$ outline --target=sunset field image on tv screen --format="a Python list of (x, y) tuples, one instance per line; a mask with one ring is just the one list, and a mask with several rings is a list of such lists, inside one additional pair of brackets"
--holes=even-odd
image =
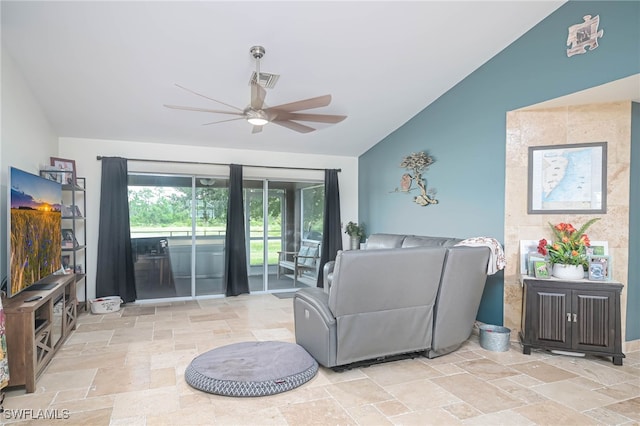
[(10, 211), (8, 215), (9, 225), (8, 252), (10, 253), (8, 265), (10, 279), (7, 286), (8, 296), (12, 297), (26, 288), (60, 269), (61, 265), (61, 211), (62, 189), (60, 184), (33, 174), (11, 167), (9, 171), (10, 187), (8, 204)]

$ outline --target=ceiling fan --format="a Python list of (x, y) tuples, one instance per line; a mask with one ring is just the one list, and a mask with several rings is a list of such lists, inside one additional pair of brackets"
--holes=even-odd
[(249, 105), (243, 109), (236, 107), (196, 92), (180, 85), (176, 84), (179, 88), (232, 109), (234, 111), (217, 110), (195, 107), (172, 105), (164, 104), (165, 107), (175, 109), (220, 114), (234, 115), (238, 117), (203, 124), (208, 125), (243, 119), (253, 125), (252, 133), (260, 133), (264, 125), (268, 123), (273, 123), (301, 133), (307, 133), (317, 130), (309, 126), (299, 123), (299, 121), (308, 122), (330, 123), (331, 124), (338, 123), (344, 120), (346, 116), (338, 115), (299, 113), (301, 111), (328, 106), (331, 101), (331, 95), (325, 95), (271, 107), (264, 105), (266, 91), (260, 83), (260, 59), (266, 54), (263, 46), (254, 46), (249, 50), (256, 62), (256, 76), (251, 81), (251, 100)]

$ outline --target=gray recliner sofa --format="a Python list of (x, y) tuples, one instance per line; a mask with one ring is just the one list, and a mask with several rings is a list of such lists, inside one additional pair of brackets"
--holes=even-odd
[(488, 247), (456, 246), (460, 239), (389, 234), (375, 234), (370, 236), (365, 249), (339, 252), (335, 261), (325, 265), (325, 289), (309, 288), (298, 290), (293, 299), (296, 342), (302, 346), (324, 367), (339, 367), (362, 361), (379, 360), (402, 354), (422, 353), (431, 358), (453, 352), (471, 335), (486, 280), (490, 251)]

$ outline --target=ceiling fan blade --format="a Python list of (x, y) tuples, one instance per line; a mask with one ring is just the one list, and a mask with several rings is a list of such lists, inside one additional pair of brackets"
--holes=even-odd
[(314, 131), (317, 130), (308, 126), (304, 125), (292, 121), (288, 121), (284, 120), (286, 121), (273, 121), (273, 123), (290, 129), (301, 133), (309, 133)]
[(182, 110), (201, 112), (212, 113), (223, 114), (240, 115), (244, 115), (243, 113), (230, 111), (215, 110), (195, 107), (183, 106), (171, 105), (165, 104), (164, 106), (168, 108)]
[(251, 84), (251, 107), (257, 110), (262, 109), (266, 93), (265, 89), (259, 84)]
[(286, 120), (302, 121), (306, 121), (326, 123), (330, 123), (334, 124), (342, 121), (348, 116), (338, 115), (317, 114), (295, 113), (289, 113), (285, 112), (281, 113), (279, 111), (273, 121)]
[(288, 112), (292, 112), (302, 110), (312, 109), (327, 106), (331, 103), (331, 95), (325, 95), (317, 97), (281, 105), (275, 106), (265, 109), (265, 111), (271, 110), (275, 110)]
[(254, 125), (252, 129), (252, 134), (261, 133), (264, 126), (260, 126)]
[(174, 84), (178, 87), (184, 90), (196, 95), (215, 102), (226, 106), (239, 111), (243, 111), (242, 109), (229, 104), (225, 103), (196, 92), (190, 89), (184, 87), (178, 84)]
[(239, 118), (234, 118), (223, 120), (206, 123), (202, 124), (203, 126), (208, 125), (216, 124), (225, 122), (239, 120), (244, 119), (244, 117), (237, 117)]

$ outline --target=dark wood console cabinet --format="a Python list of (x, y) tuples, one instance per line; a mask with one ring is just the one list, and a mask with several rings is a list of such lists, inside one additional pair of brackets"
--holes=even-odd
[[(39, 285), (46, 285), (52, 288), (44, 290), (25, 291), (9, 299), (2, 300), (6, 321), (6, 327), (7, 347), (10, 377), (9, 386), (25, 386), (27, 393), (35, 392), (37, 379), (70, 334), (76, 327), (77, 315), (76, 278), (73, 273), (65, 275), (52, 275), (38, 282)], [(42, 296), (41, 299), (31, 302), (24, 301), (31, 296)]]
[(540, 348), (550, 350), (558, 350), (612, 357), (613, 365), (621, 365), (625, 356), (622, 352), (621, 339), (621, 317), (620, 296), (623, 285), (617, 282), (607, 281), (566, 281), (554, 279), (537, 279), (530, 277), (523, 277), (522, 329), (520, 336), (524, 354), (531, 354), (531, 348)]

